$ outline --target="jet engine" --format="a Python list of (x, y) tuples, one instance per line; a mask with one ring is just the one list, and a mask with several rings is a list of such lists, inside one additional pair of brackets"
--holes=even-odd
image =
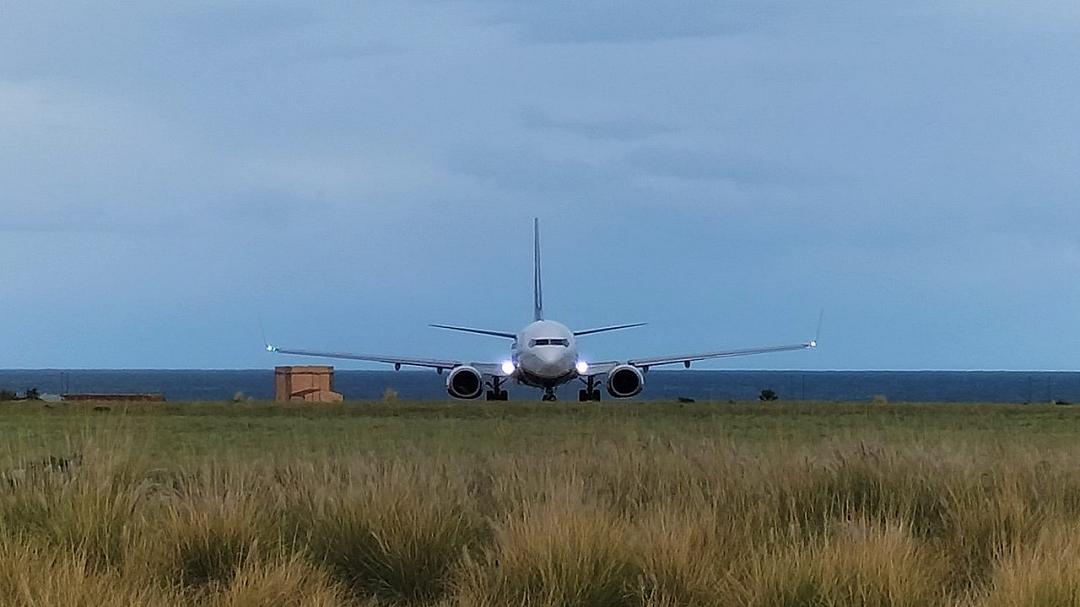
[(447, 391), (453, 398), (466, 400), (470, 400), (478, 398), (482, 395), (484, 386), (483, 381), (483, 376), (476, 368), (469, 366), (460, 366), (453, 369), (450, 373), (447, 379)]
[(639, 369), (630, 365), (621, 365), (616, 367), (608, 374), (607, 385), (607, 390), (612, 397), (619, 398), (629, 398), (637, 395), (642, 391), (644, 384), (644, 375)]

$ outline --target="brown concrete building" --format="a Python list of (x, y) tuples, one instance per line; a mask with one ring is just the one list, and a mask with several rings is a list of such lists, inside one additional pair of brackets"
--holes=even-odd
[(327, 402), (342, 402), (342, 395), (333, 391), (334, 375), (334, 368), (329, 366), (284, 366), (275, 368), (275, 401)]

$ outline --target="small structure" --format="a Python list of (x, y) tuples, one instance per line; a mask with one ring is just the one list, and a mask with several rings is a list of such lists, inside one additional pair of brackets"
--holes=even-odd
[(65, 394), (61, 396), (62, 401), (81, 402), (166, 402), (165, 395), (156, 393), (150, 394)]
[(333, 391), (334, 377), (334, 368), (330, 366), (283, 366), (275, 368), (275, 401), (325, 402), (342, 402), (343, 396), (339, 393)]

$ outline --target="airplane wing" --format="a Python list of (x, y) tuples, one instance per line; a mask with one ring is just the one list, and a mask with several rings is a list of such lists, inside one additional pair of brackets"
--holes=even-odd
[(383, 363), (399, 366), (411, 366), (438, 369), (452, 369), (464, 363), (450, 360), (402, 357), (394, 356), (357, 354), (337, 352), (321, 352), (280, 348), (268, 345), (267, 350), (274, 353), (292, 355)]
[[(688, 369), (693, 362), (705, 360), (740, 357), (763, 354), (805, 350), (817, 348), (824, 318), (824, 310), (819, 316), (816, 337), (808, 342), (786, 345), (727, 350), (693, 354), (632, 359), (628, 360), (624, 363), (645, 370), (651, 367), (682, 363)], [(621, 363), (614, 361), (609, 362), (589, 363), (589, 375), (601, 375), (609, 373)]]
[(814, 340), (809, 342), (798, 344), (753, 348), (729, 350), (695, 354), (634, 359), (627, 361), (630, 365), (641, 368), (681, 363), (687, 366), (693, 362), (704, 360), (741, 357), (745, 356), (812, 349), (816, 347), (818, 343)]
[(291, 355), (391, 364), (398, 368), (406, 366), (435, 369), (439, 371), (448, 370), (467, 364), (477, 369), (480, 373), (490, 376), (505, 377), (509, 375), (503, 370), (501, 363), (466, 363), (462, 361), (380, 355), (357, 354), (337, 352), (320, 352), (305, 350), (279, 348), (275, 346), (267, 346), (267, 350), (273, 353)]
[(682, 364), (688, 367), (693, 362), (704, 360), (739, 357), (762, 354), (804, 350), (816, 348), (817, 343), (816, 339), (806, 343), (765, 347), (728, 350), (694, 354), (631, 359), (623, 363), (612, 361), (593, 363), (589, 363), (589, 375), (602, 375), (608, 373), (621, 363), (644, 369), (656, 366), (675, 364)]

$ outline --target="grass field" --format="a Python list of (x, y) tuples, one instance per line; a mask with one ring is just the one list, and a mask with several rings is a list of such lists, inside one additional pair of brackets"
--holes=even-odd
[(0, 605), (338, 606), (343, 605), (547, 605), (962, 606), (1080, 605), (1080, 408), (1061, 406), (801, 404), (453, 404), (441, 402), (320, 406), (146, 404), (110, 407), (12, 404), (0, 407)]

